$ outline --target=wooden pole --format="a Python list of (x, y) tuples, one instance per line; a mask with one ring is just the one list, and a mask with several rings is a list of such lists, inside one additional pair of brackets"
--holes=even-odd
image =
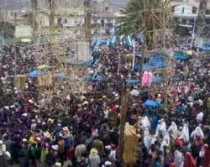
[(129, 92), (129, 91), (126, 87), (123, 91), (122, 95), (121, 104), (121, 111), (120, 126), (120, 133), (119, 140), (118, 155), (119, 155), (118, 158), (119, 162), (124, 166), (123, 156), (124, 148), (124, 135), (125, 131), (126, 115), (128, 106)]
[(143, 86), (141, 84), (143, 72), (143, 68), (145, 55), (145, 47), (143, 44), (142, 49), (142, 53), (141, 62), (141, 66), (139, 74), (140, 85)]
[(90, 47), (91, 32), (91, 19), (90, 4), (91, 0), (86, 0), (84, 1), (85, 13), (85, 38), (86, 42), (90, 43), (89, 44), (89, 49)]
[(50, 12), (50, 32), (52, 36), (54, 35), (55, 21), (55, 5), (54, 0), (49, 0)]
[(37, 28), (36, 15), (37, 8), (38, 2), (37, 0), (31, 0), (32, 6), (32, 23), (33, 33), (35, 34), (37, 32)]

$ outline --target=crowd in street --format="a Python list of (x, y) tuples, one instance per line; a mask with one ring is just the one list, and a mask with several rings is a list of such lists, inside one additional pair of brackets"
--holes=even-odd
[[(58, 107), (58, 109), (50, 112), (47, 107), (40, 108), (41, 101), (36, 94), (29, 92), (36, 92), (37, 85), (35, 81), (29, 78), (26, 83), (23, 92), (14, 86), (14, 78), (16, 74), (25, 74), (37, 68), (36, 53), (36, 49), (23, 47), (18, 46), (6, 46), (1, 49), (0, 64), (0, 89), (1, 93), (0, 106), (0, 167), (14, 166), (17, 165), (21, 167), (58, 167), (62, 166), (66, 167), (70, 166), (75, 167), (117, 167), (121, 165), (118, 159), (119, 134), (120, 130), (122, 90), (126, 88), (125, 78), (131, 78), (135, 79), (139, 78), (139, 73), (132, 70), (132, 61), (128, 61), (118, 56), (131, 53), (128, 47), (116, 46), (99, 50), (97, 56), (97, 63), (91, 65), (88, 70), (91, 77), (104, 77), (107, 81), (101, 82), (88, 83), (88, 93), (69, 94), (64, 101), (65, 106)], [(210, 108), (209, 79), (210, 74), (207, 67), (201, 62), (202, 66), (194, 67), (195, 60), (194, 56), (192, 59), (185, 62), (177, 62), (176, 72), (181, 71), (183, 77), (177, 81), (172, 81), (167, 84), (169, 89), (168, 96), (171, 96), (176, 111), (170, 111), (163, 107), (157, 108), (146, 108), (142, 106), (148, 99), (156, 101), (163, 106), (166, 102), (162, 93), (150, 93), (147, 87), (142, 88), (137, 84), (127, 86), (130, 90), (126, 121), (129, 124), (138, 127), (138, 142), (136, 145), (138, 154), (137, 161), (132, 165), (136, 167), (210, 167), (210, 116), (209, 112)], [(109, 121), (109, 113), (116, 113), (118, 116), (116, 122), (116, 126), (111, 125)], [(59, 104), (52, 100), (51, 103)]]

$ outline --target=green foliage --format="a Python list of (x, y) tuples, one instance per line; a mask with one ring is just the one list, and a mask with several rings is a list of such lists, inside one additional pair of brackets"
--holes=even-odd
[(166, 28), (164, 21), (168, 16), (169, 12), (168, 8), (168, 4), (167, 2), (163, 2), (163, 0), (130, 0), (127, 5), (124, 12), (122, 12), (123, 16), (123, 17), (119, 18), (119, 23), (120, 25), (116, 27), (116, 31), (118, 35), (122, 35), (123, 34), (128, 35), (133, 34), (144, 33), (146, 37), (146, 45), (148, 46), (152, 44), (153, 37), (155, 32), (155, 30), (160, 29)]

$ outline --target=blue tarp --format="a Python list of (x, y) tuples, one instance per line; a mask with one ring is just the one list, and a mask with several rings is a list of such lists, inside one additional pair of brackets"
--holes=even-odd
[(37, 70), (35, 70), (27, 74), (29, 77), (34, 78), (35, 78), (39, 75), (45, 74), (44, 73), (44, 72)]
[(160, 108), (161, 106), (161, 104), (155, 101), (151, 100), (147, 100), (143, 105), (144, 108)]
[(164, 79), (160, 76), (153, 76), (152, 81), (152, 83), (154, 83), (162, 81)]
[(88, 77), (90, 78), (86, 78), (82, 79), (85, 81), (92, 82), (105, 82), (107, 80), (105, 79), (100, 77), (98, 78), (94, 78)]
[(198, 50), (201, 51), (209, 51), (210, 49), (210, 47), (202, 46), (196, 48), (200, 49)]
[(175, 58), (173, 59), (180, 60), (186, 60), (190, 59), (190, 56), (187, 55), (183, 53), (178, 52), (174, 52), (173, 57)]
[(127, 78), (126, 83), (131, 84), (135, 84), (140, 83), (140, 80), (136, 80), (128, 79)]

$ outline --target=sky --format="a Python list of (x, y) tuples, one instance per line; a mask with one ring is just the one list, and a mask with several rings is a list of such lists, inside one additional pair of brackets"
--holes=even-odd
[[(0, 8), (4, 8), (5, 4), (4, 6), (5, 2), (7, 2), (7, 8), (10, 9), (23, 9), (25, 7), (30, 7), (30, 1), (32, 0), (0, 0)], [(129, 1), (127, 0), (106, 0), (104, 1), (108, 2), (110, 8), (113, 9), (121, 8), (125, 6), (126, 5), (126, 1)]]

